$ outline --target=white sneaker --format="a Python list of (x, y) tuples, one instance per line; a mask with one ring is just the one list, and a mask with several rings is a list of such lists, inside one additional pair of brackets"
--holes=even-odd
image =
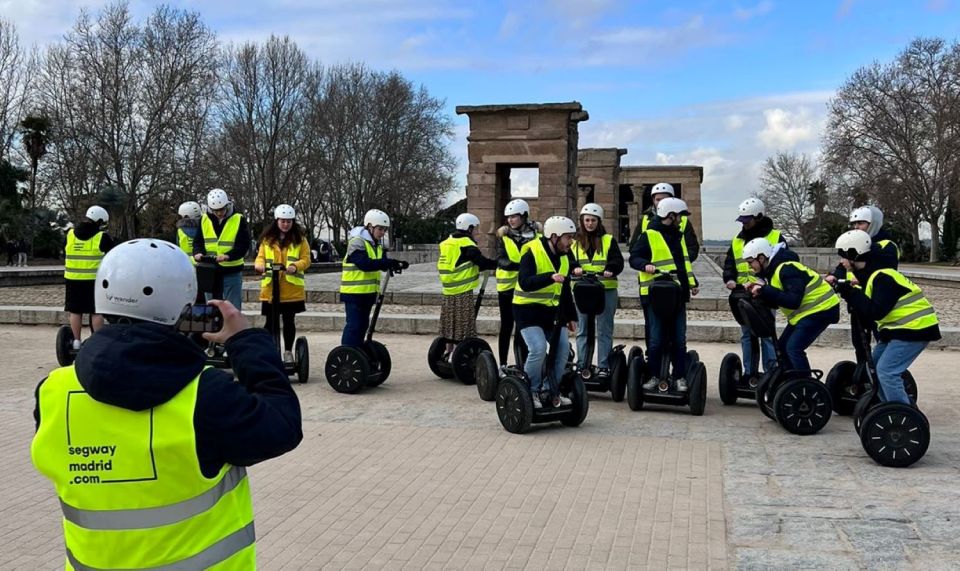
[(572, 405), (572, 400), (565, 396), (561, 395), (559, 397), (559, 406), (568, 406)]
[(72, 340), (72, 349), (75, 351), (79, 351), (81, 347), (81, 341), (77, 339)]
[(538, 410), (543, 408), (543, 406), (540, 400), (538, 395), (534, 392), (531, 396), (534, 409)]
[(681, 392), (688, 392), (688, 385), (685, 379), (681, 377), (675, 380), (676, 391)]
[(292, 353), (293, 352), (288, 350), (283, 352), (283, 359), (284, 363), (293, 363), (294, 361), (294, 357)]
[(642, 388), (647, 391), (655, 390), (659, 383), (659, 379), (655, 377), (651, 377), (647, 382), (642, 385)]

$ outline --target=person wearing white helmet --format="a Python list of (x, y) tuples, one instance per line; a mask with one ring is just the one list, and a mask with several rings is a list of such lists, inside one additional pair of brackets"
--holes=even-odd
[[(631, 248), (639, 237), (657, 217), (657, 207), (661, 201), (667, 198), (677, 198), (674, 187), (668, 183), (662, 182), (654, 185), (650, 190), (651, 204), (649, 209), (642, 213), (629, 243)], [(680, 218), (678, 227), (685, 237), (691, 262), (695, 261), (699, 258), (700, 244), (692, 224), (689, 221), (689, 212)]]
[(193, 256), (193, 242), (195, 238), (200, 232), (200, 221), (203, 215), (203, 211), (199, 203), (192, 201), (187, 201), (180, 204), (178, 208), (178, 218), (176, 222), (177, 234), (177, 242), (180, 247), (190, 258), (193, 263), (195, 263)]
[[(281, 316), (283, 323), (284, 362), (294, 363), (292, 350), (296, 335), (295, 314), (305, 312), (305, 283), (304, 276), (311, 263), (310, 248), (304, 232), (296, 220), (296, 212), (293, 206), (286, 204), (281, 204), (274, 209), (274, 221), (261, 233), (258, 251), (254, 266), (257, 272), (262, 274), (260, 298), (261, 304), (261, 315), (266, 317), (265, 328), (275, 336), (279, 334)], [(283, 265), (285, 269), (280, 282), (280, 300), (273, 300), (272, 266), (275, 262)], [(274, 321), (273, 303), (279, 303), (277, 321)]]
[[(765, 215), (765, 205), (761, 199), (752, 196), (739, 204), (737, 221), (742, 225), (742, 229), (732, 240), (723, 264), (722, 277), (728, 290), (732, 290), (757, 280), (742, 255), (745, 244), (756, 238), (765, 238), (771, 245), (782, 244), (786, 247), (786, 241), (779, 230), (774, 229), (773, 220)], [(776, 357), (772, 339), (768, 338), (755, 340), (746, 326), (741, 325), (741, 345), (745, 378), (758, 377), (760, 373), (760, 364), (766, 372), (776, 364)], [(762, 359), (758, 359), (758, 364), (754, 364), (755, 350), (760, 350)]]
[[(225, 190), (216, 188), (209, 191), (206, 198), (207, 210), (201, 218), (201, 228), (202, 240), (194, 240), (193, 247), (194, 260), (200, 261), (203, 256), (209, 255), (215, 257), (218, 271), (218, 283), (222, 282), (221, 297), (231, 302), (239, 310), (242, 304), (242, 274), (244, 266), (244, 259), (251, 245), (250, 232), (246, 218), (236, 210)], [(207, 299), (211, 299), (217, 292), (207, 292)]]
[[(862, 206), (853, 210), (849, 218), (850, 228), (867, 232), (871, 240), (871, 258), (873, 267), (877, 269), (884, 268), (898, 269), (900, 253), (898, 245), (891, 238), (889, 233), (883, 226), (883, 212), (875, 206)], [(824, 277), (832, 286), (838, 280), (845, 279), (849, 281), (856, 281), (855, 275), (840, 263), (832, 274)]]
[(498, 267), (496, 273), (500, 326), (498, 340), (498, 353), (501, 370), (507, 365), (511, 338), (513, 339), (515, 352), (518, 356), (524, 354), (526, 349), (522, 336), (515, 332), (515, 322), (513, 312), (513, 298), (518, 276), (521, 250), (526, 243), (541, 235), (541, 228), (539, 224), (529, 219), (530, 207), (524, 199), (513, 199), (505, 206), (504, 213), (506, 223), (497, 230), (498, 247), (497, 252)]
[(754, 297), (758, 297), (768, 305), (779, 308), (789, 323), (778, 338), (778, 345), (788, 361), (788, 368), (807, 371), (811, 369), (806, 350), (828, 326), (839, 322), (839, 300), (831, 287), (815, 271), (800, 263), (798, 255), (780, 243), (773, 245), (765, 238), (755, 238), (744, 246), (743, 257), (758, 280), (744, 285)]
[[(534, 409), (541, 409), (545, 404), (554, 406), (569, 405), (573, 401), (559, 392), (559, 380), (564, 371), (569, 353), (568, 332), (575, 332), (577, 315), (570, 289), (569, 276), (582, 273), (570, 251), (576, 232), (576, 226), (572, 220), (563, 216), (554, 216), (545, 220), (543, 236), (530, 241), (522, 249), (518, 279), (513, 301), (515, 322), (529, 350), (523, 368), (530, 382)], [(544, 379), (543, 368), (547, 355), (548, 333), (556, 349), (549, 377)], [(557, 325), (566, 322), (566, 327)]]
[[(693, 270), (685, 233), (681, 226), (688, 212), (686, 203), (678, 198), (668, 197), (658, 202), (656, 217), (630, 248), (630, 267), (637, 269), (641, 302), (647, 327), (645, 337), (649, 340), (647, 346), (648, 370), (659, 371), (667, 341), (666, 334), (671, 331), (674, 338), (670, 342), (673, 386), (676, 391), (683, 392), (689, 390), (685, 374), (687, 367), (686, 342), (686, 306), (691, 296), (699, 293), (698, 282)], [(674, 322), (671, 327), (657, 316), (655, 311), (649, 311), (649, 288), (657, 272), (668, 273), (675, 272), (675, 279), (681, 285), (683, 307), (676, 313)], [(642, 387), (646, 390), (652, 390), (661, 380), (652, 376)]]
[(480, 282), (480, 272), (497, 269), (497, 261), (483, 256), (477, 244), (480, 233), (480, 219), (471, 213), (463, 213), (456, 217), (454, 232), (439, 244), (439, 255), (437, 266), (443, 296), (440, 315), (440, 336), (447, 340), (446, 351), (444, 358), (448, 359), (456, 344), (467, 338), (476, 336), (475, 291)]
[(867, 232), (862, 230), (850, 230), (839, 237), (836, 246), (841, 264), (852, 273), (863, 287), (855, 287), (851, 281), (837, 282), (837, 292), (851, 307), (853, 314), (861, 317), (870, 328), (876, 331), (878, 342), (872, 352), (880, 387), (881, 402), (897, 402), (910, 405), (911, 401), (904, 389), (902, 375), (930, 343), (941, 338), (937, 315), (932, 305), (919, 287), (895, 269), (874, 264), (878, 250)]
[[(608, 358), (613, 346), (613, 336), (614, 320), (618, 302), (617, 277), (624, 269), (624, 260), (614, 236), (607, 232), (603, 224), (604, 210), (598, 203), (588, 203), (581, 208), (579, 219), (579, 229), (575, 240), (572, 245), (572, 253), (582, 270), (598, 274), (605, 288), (605, 299), (604, 312), (597, 317), (596, 341), (597, 345), (598, 377), (609, 378), (609, 367)], [(583, 368), (591, 364), (584, 361), (587, 351), (587, 327), (589, 316), (579, 312), (578, 308), (577, 354), (579, 367)]]
[[(225, 343), (231, 354), (232, 373), (205, 366), (205, 353), (177, 329), (178, 322), (191, 315), (197, 288), (195, 273), (187, 255), (173, 243), (146, 238), (120, 243), (105, 256), (96, 275), (96, 310), (110, 322), (78, 352), (74, 365), (52, 370), (36, 389), (36, 431), (30, 451), (35, 468), (53, 483), (62, 507), (67, 567), (78, 569), (190, 568), (227, 560), (236, 568), (252, 569), (256, 566), (253, 508), (246, 467), (281, 455), (295, 448), (302, 439), (301, 408), (268, 333), (250, 327), (245, 317), (228, 302), (212, 301), (224, 317), (221, 331), (203, 335), (212, 342)], [(163, 544), (163, 549), (144, 548)]]
[(409, 267), (409, 262), (388, 258), (383, 241), (391, 223), (388, 215), (380, 209), (371, 209), (365, 213), (362, 226), (355, 227), (349, 234), (346, 251), (343, 257), (340, 290), (340, 298), (345, 307), (346, 321), (341, 340), (341, 346), (363, 347), (365, 333), (369, 327), (370, 313), (376, 301), (382, 271), (399, 271)]
[(105, 254), (114, 246), (114, 242), (105, 229), (109, 219), (107, 211), (102, 207), (95, 205), (88, 208), (82, 221), (67, 231), (64, 253), (65, 304), (64, 309), (68, 314), (69, 322), (73, 336), (73, 349), (78, 350), (81, 345), (82, 321), (84, 314), (90, 315), (90, 329), (96, 333), (103, 325), (103, 318), (96, 313), (94, 299), (94, 283), (97, 271)]

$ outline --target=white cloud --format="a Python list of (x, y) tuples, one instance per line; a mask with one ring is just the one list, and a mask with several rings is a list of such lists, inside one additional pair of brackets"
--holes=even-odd
[(737, 114), (733, 114), (728, 116), (725, 121), (725, 125), (729, 131), (735, 131), (739, 129), (743, 126), (745, 121), (743, 117)]
[(769, 13), (773, 8), (773, 3), (767, 0), (764, 0), (755, 6), (747, 8), (737, 7), (734, 12), (734, 17), (740, 20), (745, 21)]
[(522, 23), (520, 15), (516, 12), (512, 11), (508, 11), (501, 22), (499, 33), (500, 38), (503, 39), (509, 38), (515, 35), (520, 28)]
[(802, 107), (795, 111), (789, 111), (779, 108), (764, 110), (765, 126), (757, 135), (764, 146), (770, 149), (791, 149), (801, 142), (811, 140), (815, 135), (815, 120), (806, 108)]

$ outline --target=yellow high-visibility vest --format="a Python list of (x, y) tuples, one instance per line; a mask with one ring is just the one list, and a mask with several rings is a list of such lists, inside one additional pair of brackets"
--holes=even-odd
[[(748, 263), (743, 257), (743, 250), (746, 242), (738, 236), (733, 238), (731, 247), (736, 266), (737, 273), (736, 284), (746, 284), (758, 282), (759, 280), (752, 272)], [(781, 234), (779, 230), (773, 230), (764, 237), (773, 247), (779, 243)]]
[(104, 234), (101, 230), (88, 240), (80, 240), (75, 236), (74, 229), (70, 229), (67, 233), (66, 240), (64, 278), (72, 280), (95, 280), (97, 271), (103, 258), (104, 254), (100, 249), (101, 240)]
[[(242, 216), (240, 213), (233, 213), (226, 221), (221, 230), (221, 234), (217, 237), (210, 215), (204, 213), (201, 223), (201, 227), (206, 253), (213, 255), (227, 255), (234, 246), (236, 241)], [(221, 267), (236, 267), (241, 266), (245, 263), (242, 256), (237, 260), (218, 262)]]
[[(653, 214), (648, 213), (641, 216), (641, 232), (646, 232), (652, 220)], [(681, 233), (685, 232), (686, 228), (688, 224), (688, 218), (686, 215), (682, 215), (678, 227)]]
[[(264, 244), (264, 253), (266, 270), (261, 280), (261, 287), (265, 288), (269, 287), (272, 281), (272, 274), (271, 267), (274, 261), (274, 251), (271, 243)], [(287, 246), (284, 266), (286, 267), (300, 261), (300, 249), (301, 243), (291, 244)], [(293, 274), (284, 272), (284, 277), (287, 282), (303, 288), (305, 284), (304, 275), (299, 269)]]
[(472, 291), (479, 285), (479, 268), (475, 263), (468, 261), (457, 265), (463, 248), (476, 245), (474, 241), (468, 237), (455, 238), (451, 236), (440, 243), (439, 247), (440, 253), (437, 266), (442, 288), (443, 295), (447, 296), (456, 295)]
[(177, 228), (177, 234), (178, 244), (181, 250), (189, 257), (191, 264), (196, 264), (196, 261), (193, 256), (193, 239), (181, 228)]
[[(581, 247), (578, 241), (573, 242), (571, 250), (583, 270), (600, 274), (603, 272), (607, 264), (608, 254), (613, 242), (613, 237), (609, 234), (604, 234), (601, 238), (601, 249), (594, 252), (593, 257), (589, 257), (585, 249)], [(605, 278), (601, 276), (600, 280), (606, 289), (617, 289), (617, 277)]]
[[(540, 304), (550, 307), (558, 307), (563, 284), (554, 282), (543, 288), (529, 292), (525, 291), (518, 282), (514, 292), (513, 301), (514, 305)], [(560, 255), (560, 268), (554, 267), (544, 246), (540, 239), (535, 239), (525, 244), (521, 250), (521, 257), (529, 251), (534, 255), (537, 275), (558, 273), (565, 276), (569, 276), (569, 258), (565, 255)]]
[[(378, 294), (381, 273), (379, 270), (365, 271), (359, 270), (355, 264), (348, 263), (345, 257), (342, 266), (340, 293), (357, 294)], [(350, 240), (351, 244), (356, 240), (362, 242), (369, 259), (374, 260), (383, 259), (383, 250), (381, 245), (375, 246), (361, 237), (356, 236)]]
[(938, 318), (932, 305), (922, 292), (920, 288), (898, 271), (891, 269), (882, 269), (873, 273), (868, 279), (864, 293), (868, 298), (872, 298), (874, 281), (877, 275), (884, 274), (891, 276), (897, 284), (909, 290), (897, 302), (892, 310), (886, 316), (876, 321), (878, 330), (921, 330), (938, 324)]
[(839, 299), (830, 285), (818, 274), (800, 263), (792, 261), (788, 261), (780, 264), (775, 271), (770, 283), (772, 287), (783, 291), (780, 274), (785, 265), (795, 267), (809, 276), (809, 280), (806, 286), (800, 306), (796, 309), (779, 308), (790, 325), (794, 325), (806, 316), (829, 309), (839, 304)]
[[(650, 263), (662, 272), (667, 273), (677, 270), (677, 266), (670, 250), (661, 232), (654, 230), (646, 230), (651, 251), (651, 258)], [(681, 233), (681, 245), (683, 257), (684, 268), (687, 275), (687, 283), (690, 288), (696, 287), (696, 282), (685, 241)], [(638, 274), (638, 279), (641, 299), (649, 296), (649, 288), (656, 276), (640, 270)]]

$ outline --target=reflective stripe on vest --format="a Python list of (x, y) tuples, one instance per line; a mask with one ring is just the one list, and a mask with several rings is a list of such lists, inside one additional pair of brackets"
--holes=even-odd
[(216, 476), (208, 478), (201, 473), (197, 455), (194, 423), (199, 374), (167, 402), (143, 411), (133, 411), (98, 402), (87, 393), (77, 379), (74, 366), (54, 370), (40, 387), (38, 397), (41, 421), (31, 447), (32, 460), (39, 471), (54, 483), (61, 505), (68, 568), (87, 570), (114, 569), (183, 569), (206, 568), (226, 561), (234, 568), (253, 568), (255, 564), (253, 509), (245, 468), (224, 465)]
[[(604, 234), (601, 238), (601, 250), (595, 251), (592, 258), (589, 257), (585, 249), (583, 249), (578, 241), (573, 242), (571, 250), (583, 270), (600, 274), (606, 269), (608, 255), (613, 241), (612, 235), (608, 234)], [(617, 277), (600, 279), (606, 289), (617, 289)]]
[[(647, 213), (641, 216), (641, 232), (646, 232), (650, 223), (655, 215), (650, 213)], [(686, 215), (682, 215), (680, 220), (679, 229), (681, 233), (685, 232), (686, 228), (688, 224), (688, 218)]]
[[(264, 245), (266, 271), (261, 281), (261, 287), (265, 288), (270, 286), (272, 279), (272, 273), (271, 269), (274, 259), (274, 252), (273, 243), (268, 243)], [(295, 245), (291, 244), (287, 247), (285, 256), (281, 261), (285, 267), (300, 261), (300, 252), (301, 242)], [(305, 283), (304, 278), (304, 274), (298, 269), (296, 273), (292, 274), (284, 272), (285, 281), (297, 287), (304, 287)]]
[[(649, 262), (662, 272), (666, 273), (677, 270), (673, 255), (661, 233), (655, 230), (646, 230), (652, 258)], [(696, 287), (696, 282), (685, 241), (681, 233), (681, 245), (688, 285), (691, 288)], [(640, 288), (640, 297), (647, 297), (649, 293), (649, 287), (655, 278), (655, 274), (649, 274), (640, 270), (637, 275)]]
[(790, 325), (794, 325), (806, 316), (829, 309), (839, 304), (839, 299), (830, 285), (817, 273), (797, 262), (788, 261), (780, 264), (775, 271), (770, 283), (771, 286), (782, 291), (783, 289), (780, 273), (784, 266), (792, 266), (807, 274), (810, 278), (805, 288), (803, 297), (800, 306), (795, 309), (779, 308)]
[(441, 242), (439, 246), (439, 257), (437, 263), (437, 268), (442, 288), (443, 295), (447, 296), (456, 295), (472, 291), (479, 285), (479, 267), (472, 262), (467, 262), (457, 265), (464, 247), (477, 245), (470, 237), (455, 238), (451, 236)]
[[(206, 253), (213, 255), (227, 255), (234, 246), (236, 241), (242, 216), (238, 213), (234, 213), (227, 219), (222, 228), (219, 236), (217, 236), (210, 215), (204, 213), (201, 223), (201, 227)], [(236, 267), (241, 266), (245, 263), (242, 256), (237, 260), (218, 262), (221, 267)]]
[[(563, 284), (553, 282), (546, 287), (530, 292), (524, 291), (518, 282), (514, 292), (513, 301), (514, 305), (541, 304), (550, 307), (558, 306)], [(558, 273), (565, 276), (569, 276), (569, 260), (567, 255), (560, 255), (560, 268), (555, 268), (551, 262), (548, 253), (539, 238), (526, 243), (521, 250), (521, 257), (529, 251), (534, 255), (537, 275)]]
[(890, 330), (894, 329), (909, 330), (921, 330), (938, 324), (938, 319), (932, 305), (924, 295), (920, 288), (898, 271), (891, 269), (883, 269), (875, 272), (868, 279), (865, 291), (866, 297), (871, 298), (875, 277), (880, 274), (886, 274), (893, 278), (897, 284), (909, 290), (906, 294), (901, 297), (890, 312), (876, 322), (879, 330)]
[[(737, 273), (736, 284), (745, 284), (758, 282), (759, 280), (752, 272), (748, 263), (743, 257), (743, 250), (746, 242), (738, 236), (733, 238), (731, 245), (732, 253), (735, 261)], [(779, 243), (781, 234), (779, 230), (773, 230), (764, 237), (773, 247)]]
[(65, 250), (64, 278), (72, 280), (95, 280), (97, 271), (104, 255), (100, 248), (103, 232), (99, 231), (91, 239), (83, 240), (76, 238), (74, 229), (70, 229), (67, 234)]
[(190, 260), (191, 264), (195, 265), (196, 261), (193, 256), (193, 239), (181, 228), (177, 228), (177, 234), (178, 244), (181, 250), (187, 255)]
[[(340, 293), (357, 294), (378, 294), (381, 273), (379, 270), (365, 271), (359, 270), (355, 264), (349, 263), (344, 259), (342, 265)], [(374, 260), (383, 259), (383, 250), (381, 245), (374, 246), (362, 237), (357, 236), (351, 239), (351, 243), (356, 240), (361, 241), (369, 259)]]
[[(498, 267), (495, 273), (498, 292), (514, 290), (517, 283), (518, 275), (518, 270), (506, 270)], [(510, 261), (519, 265), (520, 259), (520, 249), (514, 241), (508, 236), (503, 236), (502, 239), (506, 253)]]

